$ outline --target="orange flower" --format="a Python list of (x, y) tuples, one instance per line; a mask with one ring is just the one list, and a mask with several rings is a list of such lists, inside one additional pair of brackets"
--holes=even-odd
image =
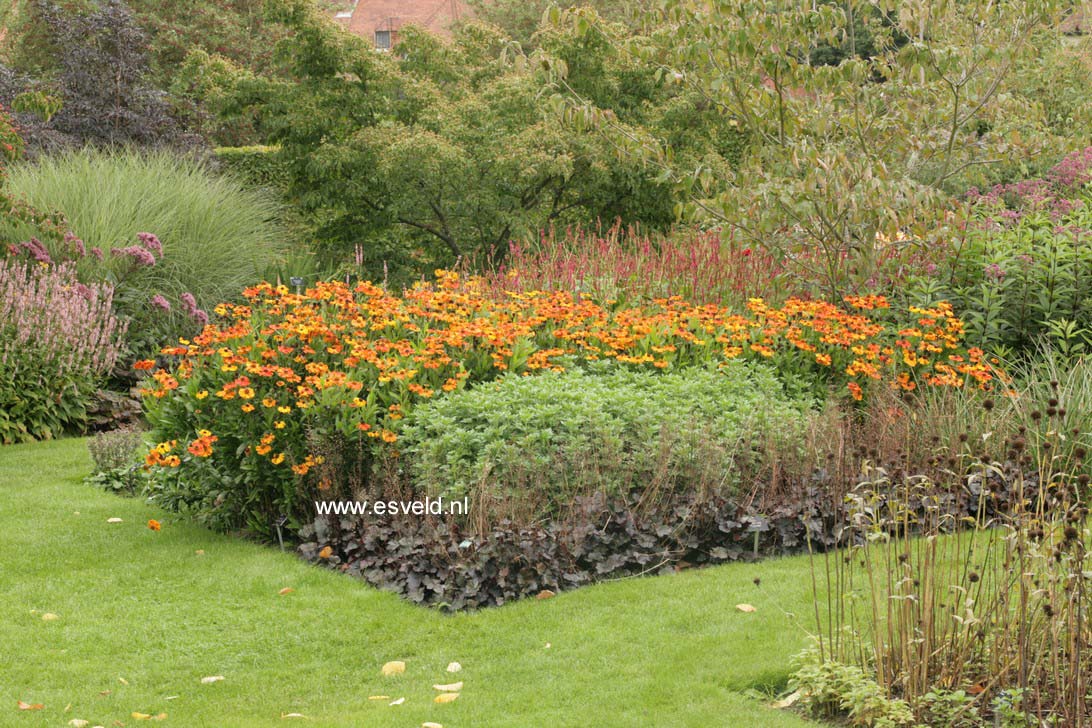
[(150, 519), (148, 522), (148, 528), (154, 531), (161, 531), (161, 523), (154, 519)]

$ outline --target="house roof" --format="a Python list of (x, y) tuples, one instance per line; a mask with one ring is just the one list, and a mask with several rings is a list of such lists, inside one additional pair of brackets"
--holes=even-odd
[(389, 30), (396, 31), (404, 25), (414, 25), (442, 36), (450, 37), (452, 25), (457, 21), (471, 16), (472, 12), (465, 0), (359, 0), (348, 23), (348, 29), (355, 34), (372, 39), (376, 30)]

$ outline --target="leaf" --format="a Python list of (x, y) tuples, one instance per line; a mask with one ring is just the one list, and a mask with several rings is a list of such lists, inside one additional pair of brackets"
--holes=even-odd
[(433, 684), (433, 689), (444, 692), (459, 692), (463, 687), (464, 683), (460, 680), (459, 682), (448, 684)]
[(59, 620), (61, 618), (56, 614), (47, 612), (41, 616), (41, 620), (45, 622), (50, 622)]
[(300, 713), (282, 713), (280, 717), (283, 719), (306, 719), (306, 716)]
[(220, 674), (215, 676), (210, 676), (204, 677), (200, 679), (201, 684), (211, 684), (217, 682), (222, 681), (226, 678)]
[(286, 587), (278, 591), (278, 595), (284, 596), (292, 593), (296, 590), (290, 587)]
[(123, 521), (124, 520), (118, 517), (110, 517), (112, 518), (108, 518), (106, 522), (110, 524), (122, 523)]
[(460, 693), (456, 692), (447, 692), (436, 696), (434, 699), (434, 703), (443, 704), (453, 702), (459, 697)]
[(384, 695), (377, 695), (373, 696), (369, 696), (367, 700), (390, 700), (390, 696)]
[(118, 681), (120, 684), (128, 686), (129, 682), (123, 677), (119, 676)]
[(333, 549), (329, 546), (325, 546), (318, 554), (319, 558), (325, 559), (329, 559), (333, 553)]
[(543, 600), (551, 598), (557, 595), (552, 590), (545, 589), (536, 594), (535, 598), (539, 600)]
[(403, 696), (399, 698), (394, 700), (389, 703), (390, 706), (395, 706), (402, 705), (405, 701), (406, 700)]
[(742, 603), (736, 605), (736, 609), (741, 612), (748, 613), (753, 613), (757, 611), (755, 607), (749, 604)]
[(195, 552), (195, 554), (200, 556), (205, 554), (205, 551), (202, 549), (197, 549)]
[(433, 722), (426, 722), (421, 724), (421, 728), (443, 728), (442, 724), (437, 723)]
[(38, 703), (30, 704), (20, 700), (17, 701), (18, 709), (26, 711), (35, 710), (41, 710), (45, 708), (44, 704)]
[(453, 673), (461, 671), (462, 667), (459, 662), (452, 662), (448, 664), (446, 669), (448, 672)]
[(405, 661), (391, 661), (384, 664), (381, 669), (381, 674), (384, 676), (390, 676), (404, 673), (406, 668)]
[(82, 719), (74, 718), (67, 723), (73, 728), (87, 728), (87, 726), (90, 726), (90, 722)]

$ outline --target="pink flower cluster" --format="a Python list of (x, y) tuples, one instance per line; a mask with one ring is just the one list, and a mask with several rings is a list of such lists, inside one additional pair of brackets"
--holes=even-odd
[(984, 192), (974, 188), (968, 191), (967, 197), (970, 202), (997, 209), (984, 222), (985, 227), (992, 229), (1003, 229), (1019, 222), (1029, 213), (1046, 212), (1057, 222), (1085, 204), (1079, 197), (1082, 188), (1092, 182), (1092, 146), (1083, 150), (1071, 153), (1049, 170), (1044, 178), (1024, 180), (1013, 183), (995, 186)]
[(94, 379), (111, 371), (122, 350), (125, 326), (114, 314), (112, 308), (113, 288), (107, 284), (87, 285), (79, 282), (73, 262), (50, 266), (33, 265), (13, 260), (0, 260), (0, 369), (7, 375), (4, 380), (26, 386), (75, 379)]
[[(129, 257), (140, 266), (151, 267), (156, 264), (157, 258), (163, 258), (163, 249), (161, 241), (153, 233), (141, 232), (136, 235), (140, 244), (121, 248), (111, 248), (111, 255), (118, 257)], [(170, 310), (170, 307), (163, 298), (160, 304), (153, 299), (153, 305), (163, 308), (162, 304), (166, 304), (165, 310)]]
[(208, 314), (197, 306), (196, 298), (192, 293), (186, 292), (180, 296), (180, 300), (187, 314), (199, 324), (203, 327), (208, 324), (209, 320)]

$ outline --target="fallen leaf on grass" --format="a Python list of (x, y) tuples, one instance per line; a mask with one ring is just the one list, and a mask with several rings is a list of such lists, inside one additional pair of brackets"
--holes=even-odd
[(281, 719), (306, 719), (307, 717), (300, 713), (281, 713)]
[(433, 701), (440, 704), (449, 703), (455, 701), (459, 697), (460, 693), (456, 692), (447, 692), (436, 696)]
[(389, 676), (404, 673), (406, 668), (405, 661), (391, 661), (384, 664), (381, 669), (381, 674), (384, 676)]
[(376, 700), (374, 701), (383, 700), (390, 700), (390, 696), (384, 695), (376, 695), (374, 696), (369, 696), (367, 700)]
[(35, 710), (41, 710), (45, 707), (44, 704), (38, 703), (30, 704), (20, 700), (17, 703), (18, 709), (26, 711)]
[(116, 517), (111, 517), (113, 518), (108, 518), (106, 522), (109, 524), (123, 523), (123, 519)]
[(537, 594), (535, 598), (539, 600), (549, 599), (555, 596), (555, 592), (547, 589), (544, 589)]
[(195, 554), (200, 556), (205, 554), (205, 551), (202, 549), (197, 549), (195, 552)]
[(318, 556), (323, 559), (327, 559), (331, 557), (333, 553), (332, 547), (326, 546), (319, 552)]
[(89, 721), (81, 719), (76, 718), (69, 721), (67, 724), (73, 728), (86, 728), (91, 725)]
[(464, 683), (461, 681), (451, 684), (434, 684), (433, 688), (438, 691), (445, 692), (457, 692), (461, 690)]
[(166, 712), (153, 715), (139, 712), (132, 712), (131, 717), (135, 720), (147, 720), (160, 721), (164, 720), (168, 717)]
[(426, 722), (422, 724), (421, 728), (443, 728), (442, 724), (437, 723), (433, 722)]
[(100, 696), (107, 696), (111, 694), (113, 692), (110, 690), (103, 690), (105, 691), (100, 691)]
[(462, 667), (460, 663), (456, 662), (452, 662), (448, 664), (446, 669), (448, 672), (453, 673), (461, 671)]
[(178, 695), (171, 695), (173, 696), (168, 696), (164, 698), (165, 701), (169, 701), (177, 699), (181, 696)]
[(752, 613), (756, 612), (756, 608), (749, 604), (737, 604), (736, 609), (741, 612), (748, 613)]
[(389, 703), (390, 706), (395, 706), (402, 705), (405, 701), (406, 700), (403, 696), (399, 698), (394, 700)]
[(286, 587), (279, 590), (278, 594), (282, 596), (290, 594), (296, 591), (290, 587)]
[(201, 678), (200, 682), (203, 684), (211, 684), (225, 679), (225, 677), (221, 675), (217, 675), (215, 676), (209, 676)]
[(47, 612), (41, 616), (41, 620), (47, 622), (56, 621), (61, 618), (56, 614)]
[(544, 644), (544, 649), (551, 649), (552, 645), (548, 642)]
[(129, 682), (123, 677), (119, 676), (118, 681), (120, 684), (128, 686)]

